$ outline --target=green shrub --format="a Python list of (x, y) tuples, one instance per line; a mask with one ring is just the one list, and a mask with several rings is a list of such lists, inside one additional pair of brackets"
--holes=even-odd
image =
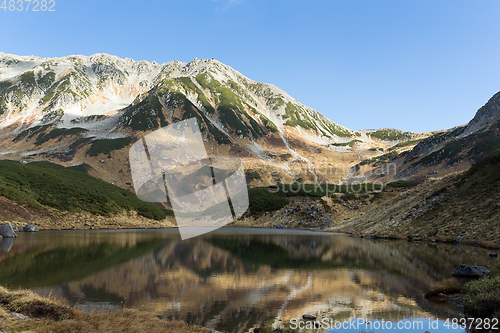
[(288, 153), (284, 154), (283, 154), (279, 156), (280, 158), (281, 159), (286, 161), (290, 159), (291, 157), (292, 159), (292, 155)]
[(125, 210), (131, 211), (133, 210), (148, 218), (160, 220), (165, 218), (165, 213), (155, 204), (139, 200), (136, 195), (126, 190), (84, 173), (67, 169), (49, 162), (39, 163), (30, 163), (25, 165), (11, 161), (0, 161), (0, 195), (5, 197), (17, 203), (37, 210), (47, 206), (63, 211), (87, 211), (91, 213), (105, 216)]
[(60, 139), (65, 136), (76, 135), (87, 132), (89, 130), (85, 129), (76, 127), (74, 128), (56, 128), (45, 134), (40, 134), (37, 138), (35, 142), (35, 145), (40, 145), (52, 139), (56, 139), (57, 137), (60, 141)]
[(500, 145), (494, 151), (487, 154), (481, 159), (476, 162), (469, 170), (462, 175), (456, 195), (463, 198), (474, 197), (488, 197), (496, 195), (498, 193), (498, 189), (500, 185), (500, 174), (498, 171), (500, 167)]
[(454, 140), (446, 144), (443, 148), (423, 157), (420, 161), (413, 163), (413, 165), (421, 164), (426, 165), (434, 165), (439, 164), (446, 159), (450, 159), (454, 157), (461, 152), (463, 148), (467, 145), (467, 142), (470, 138), (467, 139), (463, 138), (462, 139)]
[(370, 159), (366, 159), (361, 161), (359, 164), (360, 165), (364, 165), (373, 163), (382, 164), (386, 163), (390, 160), (398, 157), (399, 154), (395, 151), (393, 151), (386, 154), (379, 156), (374, 157)]
[(493, 269), (483, 278), (479, 280), (470, 282), (465, 285), (466, 289), (466, 292), (463, 303), (467, 316), (479, 318), (491, 318), (494, 314), (498, 315), (500, 307), (500, 264)]
[(20, 78), (22, 83), (25, 84), (32, 86), (33, 86), (36, 84), (35, 80), (35, 76), (34, 71), (28, 71), (21, 74)]
[(336, 146), (348, 146), (352, 148), (355, 144), (359, 143), (363, 143), (362, 142), (361, 140), (350, 140), (352, 141), (341, 143), (334, 143), (331, 145)]
[(448, 187), (444, 186), (432, 192), (430, 196), (428, 197), (431, 198), (437, 196), (445, 192), (446, 192), (447, 188)]
[[(130, 106), (124, 114), (127, 126), (128, 126), (134, 130), (141, 131), (153, 130), (169, 125), (163, 113), (163, 107), (158, 98), (155, 94), (151, 93), (140, 100), (136, 99), (131, 107)], [(173, 100), (177, 96), (172, 96)]]
[(0, 84), (0, 91), (8, 88), (13, 84), (10, 81), (1, 81)]
[(373, 163), (377, 161), (377, 158), (370, 158), (372, 159), (367, 159), (363, 160), (358, 164), (360, 165), (365, 165)]
[(401, 140), (407, 137), (411, 137), (412, 133), (410, 132), (403, 132), (399, 130), (393, 129), (382, 129), (371, 133), (370, 134), (371, 137), (377, 138), (381, 140), (391, 140), (389, 141)]
[(265, 116), (264, 115), (260, 115), (260, 119), (266, 128), (270, 131), (274, 133), (278, 132), (278, 129), (275, 124), (271, 121)]
[(416, 181), (408, 180), (400, 180), (392, 182), (389, 183), (384, 186), (384, 190), (388, 190), (396, 188), (406, 188), (416, 186), (418, 183)]
[(38, 85), (45, 89), (45, 90), (51, 87), (55, 80), (56, 75), (55, 74), (54, 72), (48, 72), (42, 77), (38, 79)]
[(100, 139), (93, 141), (92, 145), (86, 153), (90, 156), (97, 156), (100, 154), (105, 154), (109, 155), (112, 151), (121, 149), (127, 146), (132, 142), (133, 138), (119, 138), (117, 139)]
[(286, 105), (285, 110), (286, 114), (282, 117), (288, 119), (285, 123), (285, 125), (295, 127), (299, 126), (307, 130), (312, 129), (317, 130), (317, 127), (311, 122), (310, 122), (308, 118), (303, 115), (300, 108), (292, 103), (288, 102)]
[(81, 164), (76, 165), (72, 166), (66, 168), (69, 170), (71, 170), (86, 173), (88, 174), (88, 171), (92, 169), (93, 168), (89, 165), (85, 163), (83, 163)]
[(278, 210), (284, 207), (289, 203), (288, 199), (284, 196), (277, 193), (273, 193), (267, 188), (258, 187), (256, 188), (248, 188), (249, 202), (249, 212), (255, 215), (259, 215), (266, 212)]
[(175, 216), (174, 211), (170, 209), (162, 208), (161, 207), (161, 211), (163, 211), (166, 216)]
[(246, 175), (246, 179), (250, 180), (257, 179), (259, 180), (262, 179), (259, 173), (254, 171), (255, 172), (247, 172)]
[(487, 130), (487, 131), (479, 133), (474, 134), (473, 139), (475, 142), (475, 146), (470, 149), (470, 155), (479, 155), (483, 153), (493, 151), (500, 143), (500, 136), (497, 136), (492, 130)]

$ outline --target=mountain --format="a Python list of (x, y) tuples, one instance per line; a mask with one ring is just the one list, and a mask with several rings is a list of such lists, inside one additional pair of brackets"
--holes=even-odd
[(464, 172), (443, 177), (421, 178), (411, 182), (400, 181), (400, 187), (368, 195), (354, 197), (349, 201), (349, 205), (355, 205), (360, 208), (355, 214), (350, 211), (342, 213), (342, 205), (335, 206), (338, 214), (330, 220), (338, 222), (329, 229), (335, 231), (352, 231), (361, 235), (371, 235), (371, 237), (390, 237), (455, 242), (458, 236), (462, 237), (464, 244), (478, 245), (498, 249), (500, 245), (500, 211), (499, 207), (500, 193), (500, 178), (499, 174), (500, 166), (500, 145), (495, 150), (482, 154), (480, 159), (477, 159), (471, 168)]
[(493, 148), (498, 134), (489, 129), (499, 116), (500, 95), (496, 93), (469, 123), (449, 130), (430, 133), (414, 133), (391, 129), (353, 131), (328, 119), (318, 112), (302, 104), (274, 85), (254, 81), (215, 59), (195, 59), (188, 63), (173, 61), (164, 64), (120, 58), (105, 54), (67, 56), (59, 58), (43, 58), (0, 53), (0, 158), (26, 162), (48, 160), (67, 166), (86, 163), (90, 174), (122, 187), (132, 189), (128, 157), (129, 146), (147, 133), (176, 122), (194, 117), (198, 120), (208, 154), (233, 155), (242, 159), (249, 184), (259, 186), (277, 183), (306, 182), (386, 182), (414, 177), (443, 176), (467, 170), (478, 155)]
[(123, 187), (131, 186), (127, 160), (128, 148), (132, 141), (151, 131), (178, 121), (195, 117), (200, 125), (207, 150), (213, 154), (229, 154), (239, 156), (243, 161), (249, 182), (256, 185), (269, 184), (279, 180), (283, 182), (302, 181), (322, 181), (339, 182), (348, 177), (348, 168), (361, 160), (379, 155), (393, 145), (429, 134), (417, 134), (390, 129), (361, 131), (355, 132), (331, 121), (318, 112), (300, 103), (278, 87), (254, 81), (214, 59), (195, 59), (188, 63), (174, 61), (163, 64), (120, 58), (105, 54), (51, 58), (28, 57), (0, 53), (0, 154), (5, 158), (21, 161), (51, 160), (66, 166), (84, 163), (91, 165), (90, 174)]
[[(324, 196), (317, 188), (303, 193), (262, 194), (263, 187), (251, 192), (251, 215), (275, 210), (278, 218), (268, 223), (279, 223), (288, 227), (305, 225), (390, 234), (397, 231), (401, 235), (420, 237), (431, 234), (445, 237), (460, 231), (461, 235), (496, 240), (498, 235), (486, 232), (488, 223), (497, 219), (497, 208), (491, 198), (497, 198), (496, 160), (482, 164), (500, 144), (500, 93), (496, 94), (480, 109), (468, 124), (430, 133), (412, 133), (390, 128), (354, 131), (335, 123), (314, 110), (300, 103), (278, 87), (254, 81), (214, 59), (195, 59), (188, 63), (174, 61), (164, 64), (120, 58), (105, 54), (56, 58), (24, 57), (0, 53), (0, 158), (27, 163), (47, 160), (68, 168), (74, 168), (133, 192), (128, 156), (130, 145), (148, 133), (164, 126), (193, 117), (198, 119), (206, 150), (211, 154), (238, 156), (242, 161), (248, 183), (252, 186), (261, 187), (273, 184), (328, 182), (343, 185), (330, 192), (331, 197), (315, 202)], [(23, 186), (23, 179), (11, 173), (0, 178), (0, 203), (14, 218), (40, 214), (20, 201), (26, 200), (45, 209), (56, 209), (59, 215), (70, 208), (58, 210), (60, 202), (43, 203), (43, 190)], [(107, 204), (117, 211), (144, 214), (144, 210), (136, 203), (123, 203), (117, 199), (119, 191), (113, 188), (109, 193)], [(357, 192), (348, 188), (348, 183), (376, 183), (371, 189), (382, 188), (379, 183), (388, 184), (382, 193)], [(92, 212), (92, 206), (84, 208), (93, 189), (81, 194), (70, 195), (77, 210)], [(474, 209), (464, 192), (474, 187), (476, 204), (484, 208), (470, 216), (482, 221), (480, 225), (465, 216)], [(446, 226), (461, 217), (468, 223), (452, 230)], [(325, 217), (320, 219), (311, 212), (312, 206), (323, 207)], [(69, 225), (88, 225), (84, 217), (78, 216)], [(310, 197), (307, 201), (286, 200), (293, 194)], [(480, 227), (480, 234), (468, 230), (468, 225)], [(426, 225), (416, 231), (412, 223)], [(65, 184), (65, 190), (70, 192), (71, 184)]]
[(477, 111), (473, 119), (467, 124), (446, 130), (434, 132), (429, 137), (418, 139), (413, 139), (396, 144), (388, 149), (389, 153), (373, 158), (364, 160), (351, 168), (351, 177), (350, 182), (356, 181), (367, 182), (380, 181), (386, 183), (395, 180), (413, 178), (439, 178), (467, 171), (476, 161), (482, 159), (483, 155), (490, 153), (500, 144), (500, 92), (489, 99), (487, 103)]

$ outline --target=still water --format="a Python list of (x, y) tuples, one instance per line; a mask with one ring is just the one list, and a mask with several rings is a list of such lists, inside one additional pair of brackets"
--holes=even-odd
[[(177, 230), (89, 231), (50, 231), (35, 233), (20, 233), (16, 240), (0, 240), (0, 285), (33, 289), (39, 293), (65, 299), (82, 310), (88, 311), (126, 307), (149, 311), (163, 318), (178, 319), (229, 332), (246, 332), (253, 327), (290, 326), (290, 321), (305, 314), (316, 314), (319, 320), (331, 323), (350, 323), (364, 320), (373, 325), (389, 321), (395, 325), (402, 322), (423, 323), (425, 329), (414, 332), (463, 332), (442, 327), (447, 318), (461, 317), (464, 308), (448, 303), (430, 302), (423, 297), (430, 285), (437, 281), (450, 277), (453, 269), (460, 264), (491, 266), (495, 264), (486, 250), (470, 247), (458, 248), (454, 245), (415, 243), (395, 241), (356, 239), (340, 234), (261, 229), (223, 228), (204, 236), (182, 241)], [(327, 332), (358, 332), (362, 329), (375, 332), (386, 332), (383, 327), (349, 326), (329, 328)]]

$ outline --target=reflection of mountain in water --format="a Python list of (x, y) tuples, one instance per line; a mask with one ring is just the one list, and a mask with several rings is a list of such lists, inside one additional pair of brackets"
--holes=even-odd
[[(128, 232), (128, 241), (118, 240), (124, 233), (109, 233), (94, 240), (88, 235), (72, 245), (49, 242), (43, 246), (31, 248), (1, 261), (0, 284), (13, 283), (13, 276), (39, 276), (39, 279), (20, 279), (17, 285), (42, 287), (41, 291), (64, 297), (75, 303), (98, 304), (118, 304), (148, 310), (167, 318), (178, 318), (223, 330), (238, 332), (257, 324), (272, 324), (278, 317), (285, 322), (304, 313), (315, 313), (338, 319), (379, 316), (394, 319), (435, 315), (449, 317), (462, 309), (447, 305), (430, 304), (422, 297), (429, 285), (437, 280), (448, 277), (453, 268), (461, 263), (487, 265), (487, 257), (482, 250), (470, 248), (459, 249), (449, 246), (435, 246), (419, 243), (372, 241), (349, 238), (343, 235), (307, 234), (231, 234), (216, 233), (182, 242), (171, 234), (159, 241), (159, 233), (143, 234), (135, 238)], [(43, 276), (43, 266), (51, 268), (51, 276)]]

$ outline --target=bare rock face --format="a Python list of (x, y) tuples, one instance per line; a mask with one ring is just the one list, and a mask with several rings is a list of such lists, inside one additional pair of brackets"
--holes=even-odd
[(4, 238), (13, 238), (17, 237), (17, 235), (12, 226), (10, 223), (6, 223), (2, 225), (0, 225), (0, 236), (2, 236)]
[(500, 116), (500, 92), (498, 92), (482, 107), (478, 110), (474, 118), (470, 121), (465, 130), (463, 135), (468, 135), (475, 132), (484, 127), (490, 124)]
[(452, 271), (452, 276), (462, 277), (473, 278), (477, 278), (481, 277), (486, 273), (490, 271), (489, 269), (481, 266), (460, 265)]

